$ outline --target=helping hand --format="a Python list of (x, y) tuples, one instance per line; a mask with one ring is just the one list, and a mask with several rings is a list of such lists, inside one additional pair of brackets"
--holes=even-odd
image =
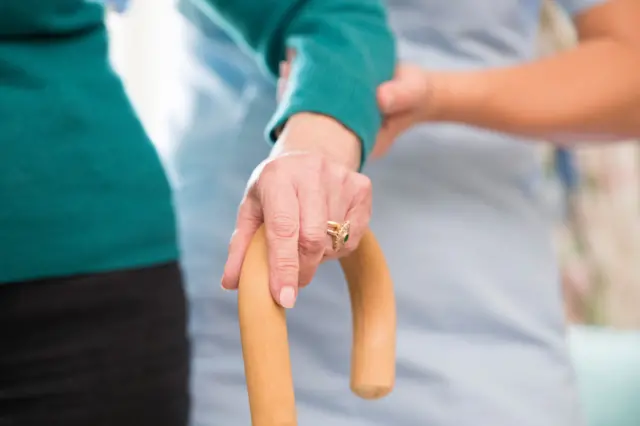
[[(377, 95), (379, 107), (383, 116), (383, 122), (371, 155), (372, 159), (382, 157), (391, 147), (397, 138), (408, 129), (419, 123), (433, 120), (433, 90), (436, 74), (432, 74), (416, 66), (400, 64), (393, 79), (379, 86)], [(294, 52), (289, 52), (287, 61), (280, 64), (280, 76), (278, 80), (277, 91), (278, 100), (285, 91), (290, 70), (290, 62), (294, 56)]]
[(433, 102), (433, 78), (424, 70), (415, 66), (403, 64), (398, 67), (393, 80), (379, 86), (377, 96), (379, 106), (384, 118), (372, 155), (377, 158), (383, 156), (390, 149), (396, 138), (413, 126), (419, 123), (432, 120), (433, 112), (431, 106)]

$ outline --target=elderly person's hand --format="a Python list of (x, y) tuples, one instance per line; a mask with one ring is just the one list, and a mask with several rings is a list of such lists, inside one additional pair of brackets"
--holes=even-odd
[[(222, 281), (223, 289), (237, 289), (241, 267), (251, 239), (261, 224), (265, 224), (269, 255), (270, 287), (273, 298), (286, 308), (293, 308), (299, 287), (307, 285), (312, 279), (319, 264), (325, 259), (346, 255), (356, 248), (368, 225), (371, 213), (371, 184), (368, 178), (358, 172), (361, 156), (360, 142), (356, 136), (332, 118), (310, 113), (300, 113), (289, 119), (272, 152), (271, 156), (256, 168), (249, 182), (246, 194), (239, 208), (236, 229), (231, 240), (229, 254)], [(350, 229), (347, 235), (342, 235), (336, 247), (328, 233), (328, 220), (342, 225), (349, 221)]]

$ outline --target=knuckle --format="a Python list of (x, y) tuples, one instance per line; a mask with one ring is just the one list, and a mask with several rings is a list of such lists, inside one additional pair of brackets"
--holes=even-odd
[(355, 182), (358, 193), (359, 192), (363, 194), (371, 194), (373, 186), (370, 178), (362, 174), (358, 173), (355, 178)]
[(326, 168), (326, 159), (320, 155), (308, 153), (292, 153), (266, 162), (262, 167), (260, 178), (261, 182), (274, 180), (291, 182), (292, 177), (299, 181), (303, 184), (310, 181), (315, 182), (319, 181), (322, 177)]
[(272, 185), (276, 181), (281, 183), (285, 182), (290, 183), (295, 180), (303, 173), (304, 177), (314, 176), (318, 167), (310, 155), (304, 155), (291, 153), (271, 160), (264, 165), (261, 177), (264, 181), (270, 181)]
[(271, 230), (276, 238), (283, 239), (287, 239), (294, 238), (298, 231), (298, 224), (290, 214), (284, 213), (278, 213), (273, 216), (270, 222), (272, 228)]
[(295, 276), (298, 272), (298, 263), (297, 259), (287, 256), (281, 256), (276, 259), (276, 264), (275, 268), (278, 275), (286, 277)]
[(270, 179), (275, 176), (278, 172), (279, 166), (277, 160), (272, 160), (264, 163), (260, 171), (260, 180), (264, 181), (265, 180)]
[(325, 229), (318, 227), (308, 227), (301, 230), (299, 241), (300, 250), (309, 253), (317, 253), (323, 251), (325, 247), (326, 232)]
[(340, 183), (341, 186), (344, 186), (350, 184), (350, 179), (354, 173), (342, 166), (333, 164), (331, 168), (331, 175), (334, 181)]
[(366, 214), (367, 218), (371, 215), (372, 205), (372, 197), (373, 193), (371, 180), (365, 176), (361, 176), (356, 181), (352, 191), (352, 205), (358, 209), (356, 210), (362, 214)]
[(315, 155), (308, 155), (307, 158), (307, 162), (306, 167), (312, 172), (319, 174), (324, 168), (326, 161), (325, 156)]
[(296, 185), (299, 189), (304, 191), (307, 195), (306, 199), (314, 199), (319, 200), (324, 196), (326, 189), (323, 180), (322, 172), (312, 168), (305, 168), (303, 172), (302, 178), (297, 181)]
[(312, 185), (317, 185), (321, 181), (325, 168), (325, 161), (324, 157), (314, 154), (305, 154), (301, 156), (301, 161), (298, 162), (298, 168), (304, 178), (302, 179), (301, 184), (309, 183)]

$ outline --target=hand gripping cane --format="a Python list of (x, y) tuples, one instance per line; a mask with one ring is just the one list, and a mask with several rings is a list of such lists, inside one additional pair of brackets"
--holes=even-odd
[[(291, 372), (285, 312), (273, 299), (269, 290), (269, 274), (265, 231), (263, 225), (252, 239), (241, 272), (238, 299), (240, 328), (245, 371), (252, 421), (252, 426), (297, 426), (293, 380)], [(356, 251), (340, 261), (348, 285), (351, 302), (353, 325), (353, 334), (351, 368), (351, 389), (359, 398), (374, 399), (387, 395), (393, 388), (395, 375), (396, 311), (392, 280), (382, 252), (371, 231), (367, 231)]]

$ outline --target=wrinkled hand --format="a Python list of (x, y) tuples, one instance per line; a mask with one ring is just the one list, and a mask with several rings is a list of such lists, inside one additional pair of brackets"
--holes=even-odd
[[(355, 249), (368, 226), (371, 213), (371, 183), (367, 177), (354, 171), (359, 165), (359, 143), (356, 137), (332, 119), (314, 114), (300, 114), (290, 119), (276, 146), (276, 154), (258, 166), (250, 179), (245, 196), (239, 208), (236, 229), (231, 239), (228, 258), (223, 275), (222, 286), (226, 289), (237, 289), (243, 259), (253, 236), (261, 224), (265, 224), (268, 249), (271, 293), (275, 300), (286, 309), (294, 306), (299, 288), (310, 283), (319, 264), (326, 259), (347, 255)], [(338, 253), (333, 251), (331, 238), (327, 233), (327, 224), (329, 220), (341, 223), (348, 220), (351, 224), (348, 241)], [(322, 146), (314, 138), (330, 141), (335, 140), (340, 145), (357, 147), (351, 152), (342, 152), (337, 155), (326, 150), (322, 152), (301, 148), (307, 142)], [(278, 152), (278, 143), (284, 147)]]

